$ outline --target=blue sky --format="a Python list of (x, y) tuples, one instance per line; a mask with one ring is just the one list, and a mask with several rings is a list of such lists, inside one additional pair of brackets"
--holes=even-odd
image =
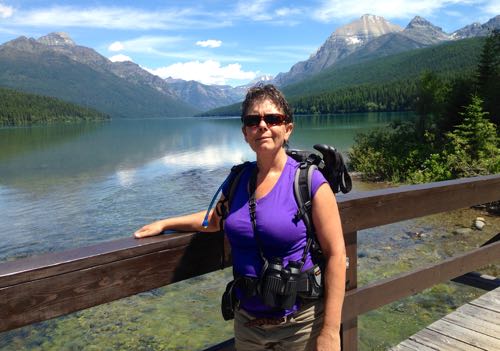
[(377, 15), (403, 27), (416, 15), (420, 15), (449, 33), (474, 22), (483, 23), (500, 13), (500, 0), (331, 0), (291, 1), (269, 0), (223, 1), (215, 0), (153, 1), (90, 1), (0, 0), (0, 44), (22, 35), (37, 38), (50, 32), (61, 31), (68, 33), (77, 44), (93, 48), (106, 57), (116, 59), (129, 59), (159, 76), (198, 80), (207, 84), (244, 84), (256, 77), (265, 74), (275, 75), (289, 70), (294, 63), (304, 60), (314, 53), (335, 29), (367, 13)]

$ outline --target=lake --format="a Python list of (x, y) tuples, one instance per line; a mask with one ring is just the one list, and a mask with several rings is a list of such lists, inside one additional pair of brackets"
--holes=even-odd
[[(242, 138), (239, 118), (179, 118), (175, 119), (115, 120), (110, 122), (0, 129), (0, 261), (14, 260), (47, 252), (55, 252), (129, 236), (139, 227), (156, 219), (204, 209), (233, 164), (253, 159), (253, 154)], [(223, 321), (220, 315), (219, 301), (226, 282), (230, 280), (232, 270), (226, 269), (58, 318), (0, 334), (0, 350), (198, 350), (232, 337), (232, 323)], [(500, 220), (488, 217), (486, 229), (468, 236), (457, 236), (452, 232), (455, 227), (467, 227), (475, 216), (485, 214), (473, 209), (466, 209), (358, 232), (358, 279), (359, 285), (432, 263), (465, 251), (489, 239), (500, 226)], [(482, 292), (450, 283), (437, 285), (424, 293), (407, 298), (361, 316), (359, 320), (360, 350), (384, 350), (465, 302), (474, 298)], [(412, 118), (411, 114), (372, 113), (328, 116), (298, 116), (290, 147), (311, 150), (314, 143), (327, 143), (346, 153), (356, 134), (387, 125), (390, 121)], [(371, 189), (385, 185), (355, 181), (353, 192)], [(414, 232), (424, 232), (425, 236), (415, 239)]]
[[(177, 118), (179, 119), (116, 120), (106, 123), (40, 126), (29, 128), (0, 128), (0, 226), (7, 235), (0, 246), (0, 260), (11, 260), (43, 252), (57, 251), (127, 236), (144, 224), (156, 219), (206, 208), (213, 194), (228, 173), (232, 165), (254, 158), (253, 152), (243, 140), (239, 118)], [(314, 143), (327, 143), (346, 153), (357, 133), (386, 125), (393, 120), (410, 117), (406, 114), (364, 114), (297, 117), (295, 130), (291, 140), (291, 147), (311, 150)]]

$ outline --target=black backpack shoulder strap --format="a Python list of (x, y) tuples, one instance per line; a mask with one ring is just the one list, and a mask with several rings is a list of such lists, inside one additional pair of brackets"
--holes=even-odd
[(316, 234), (312, 217), (312, 179), (314, 171), (319, 170), (318, 163), (319, 159), (316, 159), (317, 155), (313, 154), (311, 159), (309, 158), (302, 162), (296, 172), (294, 182), (294, 195), (297, 203), (298, 209), (296, 216), (297, 219), (302, 219), (306, 227), (307, 242), (303, 257), (305, 263), (306, 253), (310, 251), (313, 262), (320, 265), (320, 268), (324, 263), (324, 257), (319, 243)]
[(239, 183), (241, 177), (245, 169), (252, 163), (246, 160), (246, 162), (233, 166), (230, 173), (225, 181), (228, 191), (227, 196), (223, 202), (219, 202), (216, 208), (217, 214), (221, 217), (220, 228), (222, 231), (223, 227), (223, 222), (227, 217)]
[(298, 209), (296, 215), (297, 219), (303, 219), (308, 233), (312, 233), (313, 231), (311, 211), (312, 207), (311, 190), (312, 174), (316, 168), (318, 167), (305, 161), (300, 163), (300, 164), (296, 171), (294, 181), (294, 194)]
[(300, 165), (296, 170), (294, 182), (294, 194), (298, 209), (296, 216), (297, 220), (302, 219), (306, 227), (307, 243), (303, 254), (302, 261), (305, 263), (307, 253), (311, 252), (313, 258), (317, 257), (321, 257), (321, 252), (315, 253), (318, 249), (320, 252), (320, 247), (316, 237), (312, 217), (312, 198), (311, 194), (312, 184), (312, 175), (314, 171), (318, 169), (317, 165), (313, 163), (309, 158), (305, 161), (300, 163)]
[(230, 207), (234, 198), (240, 179), (243, 174), (245, 169), (249, 166), (250, 166), (251, 162), (247, 161), (243, 163), (238, 165), (233, 166), (231, 170), (231, 174), (235, 174), (228, 188), (229, 189), (228, 196), (227, 201), (228, 199), (228, 213), (230, 208)]
[[(222, 201), (219, 200), (215, 209), (220, 219), (219, 224), (219, 230), (222, 231), (224, 230), (224, 222), (227, 217), (229, 213), (231, 204), (233, 199), (239, 182), (241, 177), (244, 172), (245, 168), (249, 166), (252, 162), (246, 161), (247, 162), (233, 166), (230, 173), (224, 182), (224, 187), (227, 183), (227, 188), (229, 191), (226, 198)], [(222, 243), (221, 254), (221, 269), (225, 269), (225, 252), (224, 237), (223, 235), (221, 245)]]

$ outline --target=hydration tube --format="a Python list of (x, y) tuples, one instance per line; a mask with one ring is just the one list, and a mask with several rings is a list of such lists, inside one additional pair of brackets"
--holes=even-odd
[(218, 195), (222, 189), (226, 184), (228, 181), (230, 177), (227, 177), (226, 179), (220, 186), (214, 195), (209, 205), (203, 221), (202, 223), (202, 227), (206, 229), (206, 227), (207, 229), (209, 224), (208, 221), (208, 217), (211, 209)]

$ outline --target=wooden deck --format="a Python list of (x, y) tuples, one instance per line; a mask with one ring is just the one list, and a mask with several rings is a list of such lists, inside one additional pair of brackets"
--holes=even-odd
[(464, 350), (469, 350), (473, 351), (482, 350), (496, 351), (500, 350), (500, 287), (485, 294), (479, 298), (458, 308), (457, 310), (432, 324), (390, 350), (397, 351), (422, 350), (422, 351), (433, 350), (453, 351)]

